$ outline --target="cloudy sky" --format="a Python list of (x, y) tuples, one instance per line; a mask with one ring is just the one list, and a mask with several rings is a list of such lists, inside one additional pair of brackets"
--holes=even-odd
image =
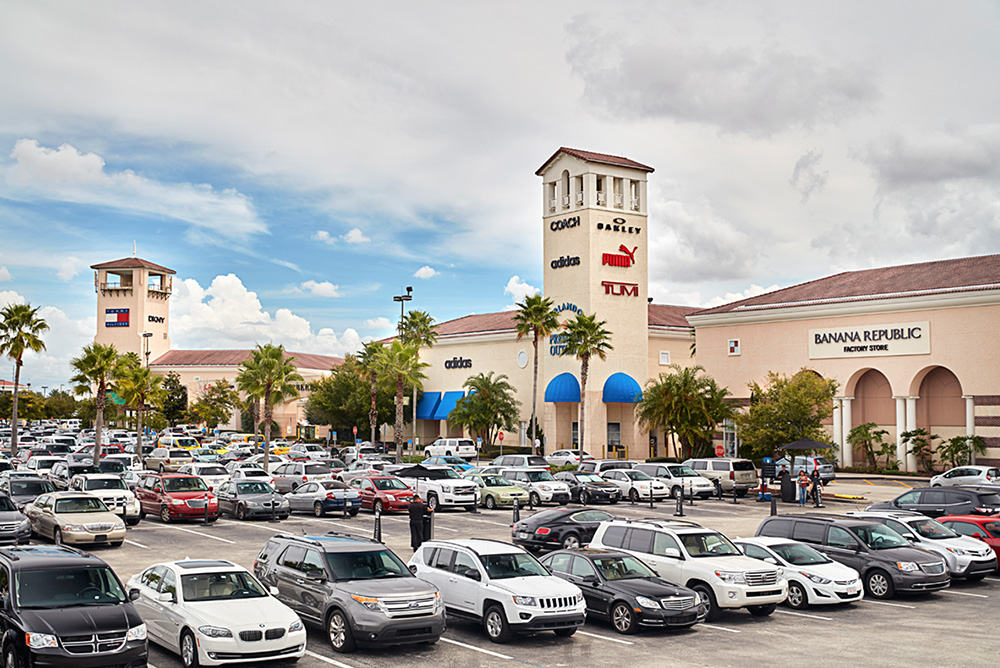
[(69, 361), (95, 332), (96, 309), (90, 265), (131, 255), (134, 240), (139, 256), (177, 270), (170, 331), (174, 348), (245, 347), (269, 340), (303, 351), (343, 355), (368, 338), (388, 335), (399, 312), (391, 297), (412, 284), (413, 303), (439, 320), (503, 309), (542, 285), (539, 166), (559, 145), (626, 156), (656, 168), (649, 181), (651, 293), (659, 303), (710, 305), (845, 270), (996, 252), (1000, 246), (1000, 39), (1000, 6), (995, 2), (432, 2), (301, 3), (289, 2), (0, 2), (0, 303), (23, 301), (39, 306), (52, 327), (46, 354), (28, 359), (24, 378), (35, 386), (65, 383)]

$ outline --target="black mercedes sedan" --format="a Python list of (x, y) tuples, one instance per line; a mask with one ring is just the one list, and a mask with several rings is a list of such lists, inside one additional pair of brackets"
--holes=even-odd
[(586, 544), (592, 539), (600, 523), (615, 518), (605, 511), (588, 508), (577, 509), (567, 508), (558, 508), (537, 512), (512, 526), (512, 542), (529, 550), (576, 548)]
[(570, 488), (571, 499), (585, 505), (592, 503), (603, 502), (614, 504), (622, 499), (622, 493), (617, 485), (591, 472), (578, 470), (576, 471), (563, 471), (556, 474), (555, 479), (566, 483)]
[(643, 628), (686, 628), (704, 620), (708, 612), (708, 603), (694, 590), (673, 584), (660, 578), (637, 557), (621, 552), (587, 548), (576, 550), (559, 550), (540, 559), (554, 574), (578, 586), (584, 595), (588, 614), (608, 619), (618, 633), (631, 634)]

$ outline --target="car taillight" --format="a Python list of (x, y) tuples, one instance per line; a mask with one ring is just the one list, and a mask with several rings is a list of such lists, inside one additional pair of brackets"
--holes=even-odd
[(326, 496), (326, 498), (330, 499), (334, 499), (335, 497), (333, 493), (332, 492), (328, 492)]
[(536, 529), (535, 533), (541, 535), (546, 535), (550, 533), (551, 531), (549, 528), (545, 527), (540, 527)]
[(735, 473), (734, 471), (730, 471), (730, 479), (733, 480), (735, 479)]
[(302, 478), (302, 482), (308, 482), (308, 477), (305, 475), (303, 475)]

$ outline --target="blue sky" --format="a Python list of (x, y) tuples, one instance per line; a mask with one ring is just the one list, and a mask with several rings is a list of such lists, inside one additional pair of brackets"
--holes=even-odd
[(399, 311), (391, 297), (412, 284), (417, 307), (439, 320), (504, 309), (541, 285), (540, 185), (533, 172), (559, 145), (623, 155), (655, 167), (650, 179), (650, 293), (661, 303), (712, 305), (845, 270), (994, 252), (1000, 247), (1000, 89), (995, 82), (1000, 22), (997, 3), (597, 2), (506, 3), (0, 2), (0, 301), (38, 304), (52, 326), (46, 354), (29, 358), (24, 377), (36, 386), (65, 383), (69, 361), (93, 335), (96, 308), (89, 265), (130, 255), (134, 240), (140, 256), (178, 271), (170, 332), (175, 348), (244, 347), (269, 339), (309, 353), (344, 354), (368, 338), (388, 335)]

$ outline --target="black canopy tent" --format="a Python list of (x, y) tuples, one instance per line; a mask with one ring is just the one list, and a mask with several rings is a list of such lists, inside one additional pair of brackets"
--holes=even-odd
[(395, 470), (391, 473), (397, 477), (406, 478), (411, 478), (430, 479), (435, 480), (453, 478), (454, 476), (449, 473), (450, 469), (437, 468), (437, 469), (428, 468), (419, 463), (409, 467)]

